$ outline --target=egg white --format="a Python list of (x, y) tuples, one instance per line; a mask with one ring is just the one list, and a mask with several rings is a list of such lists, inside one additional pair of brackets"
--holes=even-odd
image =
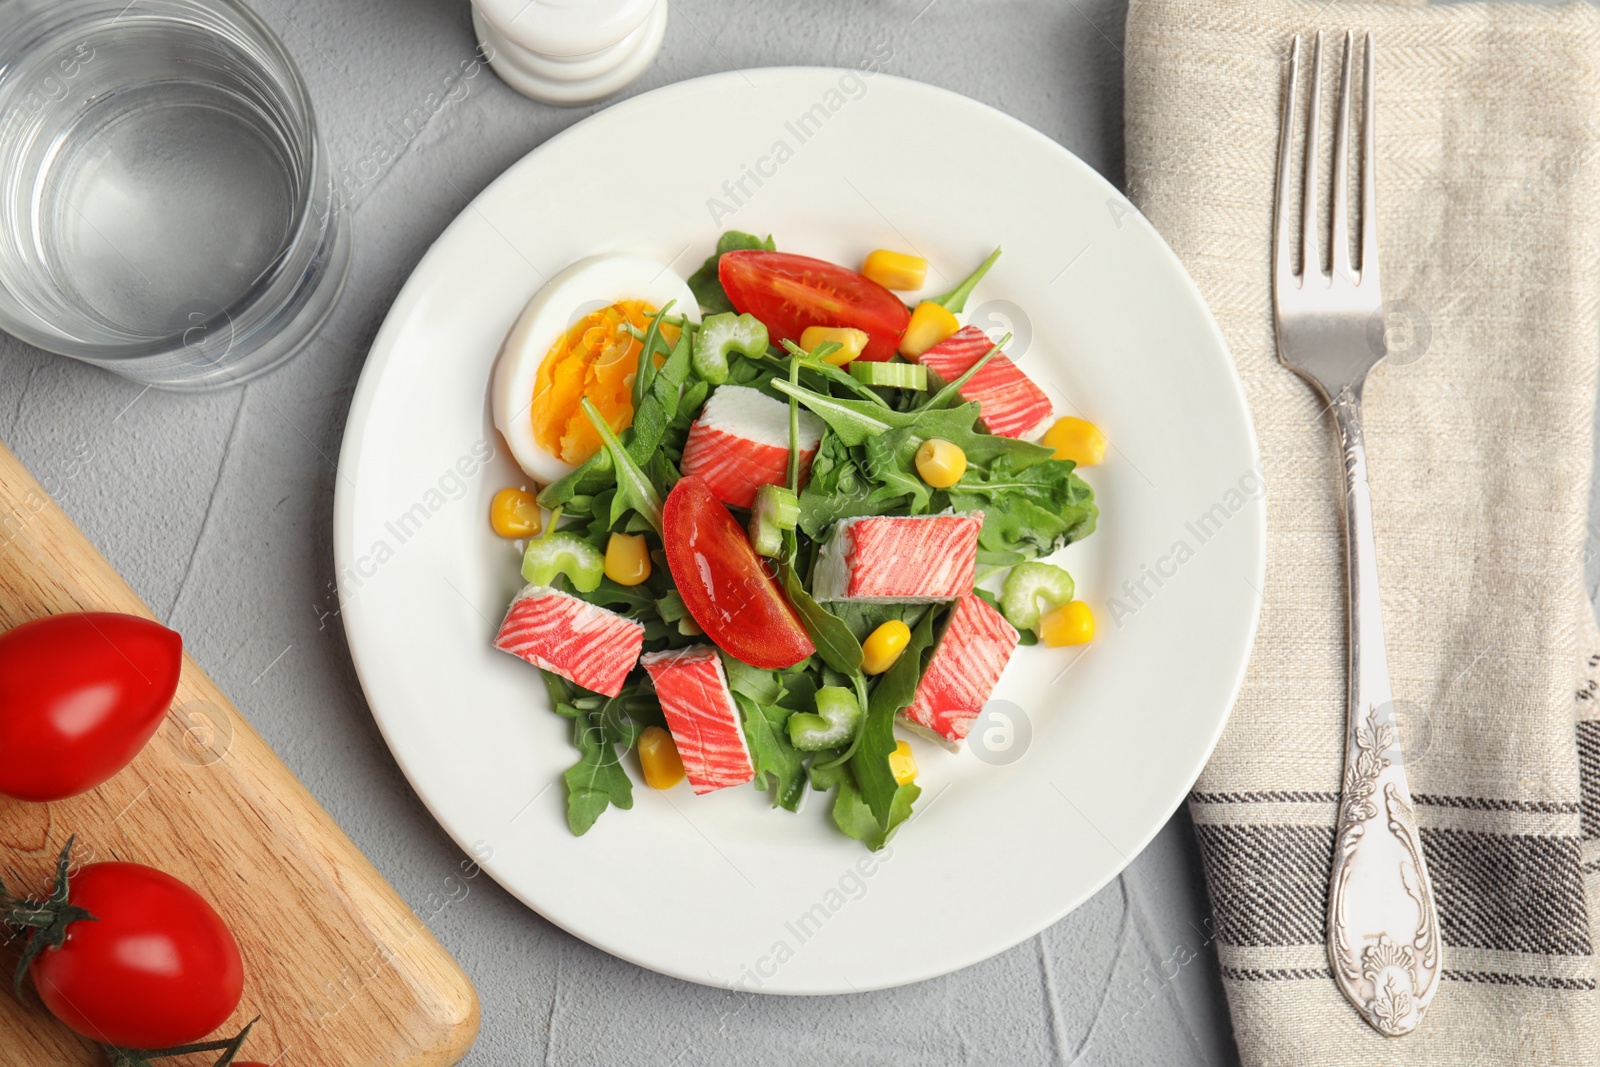
[(535, 437), (530, 412), (539, 368), (552, 347), (569, 328), (586, 315), (623, 300), (638, 300), (658, 309), (673, 301), (670, 314), (685, 314), (692, 323), (700, 322), (699, 304), (685, 281), (663, 264), (641, 256), (624, 254), (603, 254), (579, 260), (555, 275), (532, 297), (507, 336), (496, 363), (491, 390), (493, 420), (522, 470), (541, 484), (551, 483), (573, 470), (572, 466), (540, 446)]

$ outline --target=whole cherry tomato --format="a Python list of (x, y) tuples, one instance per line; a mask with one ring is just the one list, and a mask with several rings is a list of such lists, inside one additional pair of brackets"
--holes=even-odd
[(676, 483), (664, 503), (662, 536), (670, 572), (691, 616), (711, 640), (734, 657), (759, 668), (774, 669), (795, 665), (816, 650), (797, 614), (750, 545), (746, 533), (701, 477), (685, 476)]
[(179, 634), (145, 618), (116, 613), (71, 613), (26, 622), (0, 635), (0, 795), (28, 801), (55, 801), (93, 789), (115, 775), (140, 752), (159, 727), (176, 691), (182, 664), (182, 640)]
[(774, 344), (785, 339), (798, 343), (805, 328), (812, 326), (851, 327), (863, 330), (869, 336), (860, 358), (866, 361), (884, 361), (893, 357), (911, 316), (905, 304), (888, 289), (856, 272), (817, 258), (778, 252), (743, 250), (724, 253), (718, 263), (718, 276), (730, 302), (738, 312), (751, 314), (766, 326)]
[(188, 885), (158, 870), (134, 863), (108, 862), (87, 865), (69, 879), (67, 903), (94, 918), (68, 922), (59, 947), (46, 947), (30, 962), (29, 973), (46, 1008), (70, 1028), (96, 1041), (131, 1049), (159, 1049), (196, 1042), (218, 1028), (236, 1009), (242, 994), (243, 968), (236, 940), (211, 905)]

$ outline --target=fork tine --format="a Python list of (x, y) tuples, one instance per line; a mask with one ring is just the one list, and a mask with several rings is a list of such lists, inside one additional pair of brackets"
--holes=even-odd
[(1292, 43), (1288, 62), (1287, 85), (1284, 100), (1280, 136), (1274, 227), (1274, 271), (1275, 285), (1287, 287), (1294, 279), (1289, 220), (1290, 202), (1290, 182), (1295, 108), (1297, 92), (1300, 38), (1296, 34)]
[(1332, 190), (1330, 214), (1331, 222), (1331, 270), (1335, 278), (1353, 282), (1350, 257), (1348, 207), (1348, 139), (1352, 92), (1352, 54), (1354, 46), (1353, 31), (1347, 31), (1342, 65), (1333, 153)]
[(1375, 47), (1372, 34), (1368, 32), (1365, 39), (1361, 184), (1362, 192), (1361, 281), (1379, 283), (1379, 270), (1375, 192), (1376, 183), (1375, 166)]
[(1302, 284), (1314, 275), (1322, 275), (1322, 263), (1316, 235), (1318, 158), (1320, 135), (1320, 109), (1323, 32), (1319, 30), (1315, 36), (1310, 84), (1302, 201)]

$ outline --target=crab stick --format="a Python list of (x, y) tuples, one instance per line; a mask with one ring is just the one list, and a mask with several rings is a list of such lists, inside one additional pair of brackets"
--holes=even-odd
[(637, 660), (644, 640), (644, 625), (551, 587), (531, 584), (524, 587), (513, 600), (495, 638), (494, 647), (561, 676), (589, 691), (616, 697)]
[(722, 788), (751, 782), (755, 774), (737, 706), (732, 697), (718, 650), (712, 645), (698, 645), (682, 649), (646, 654), (638, 660), (650, 675), (687, 777), (695, 794), (705, 794)]
[[(1015, 438), (1031, 437), (1054, 414), (1053, 405), (1048, 396), (1002, 352), (998, 352), (958, 390), (964, 401), (979, 403), (981, 420), (988, 431), (997, 435)], [(979, 327), (969, 325), (923, 352), (916, 360), (942, 383), (957, 379), (995, 345)]]
[[(749, 509), (760, 486), (786, 483), (789, 454), (789, 417), (787, 405), (748, 386), (721, 385), (713, 392), (690, 429), (682, 454), (681, 473), (703, 477), (718, 499), (731, 506)], [(801, 483), (805, 481), (822, 435), (822, 422), (808, 411), (799, 413)]]
[(1016, 629), (997, 611), (977, 595), (966, 595), (957, 601), (917, 689), (912, 703), (900, 713), (902, 723), (951, 749), (958, 748), (978, 714), (989, 699), (1020, 637)]
[(832, 539), (822, 549), (815, 568), (813, 596), (819, 601), (912, 602), (941, 602), (968, 594), (973, 587), (979, 534), (983, 520), (982, 512), (925, 516), (869, 516), (841, 520)]

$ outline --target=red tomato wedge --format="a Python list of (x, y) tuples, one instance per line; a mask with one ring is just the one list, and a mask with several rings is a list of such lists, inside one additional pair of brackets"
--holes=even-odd
[(133, 1049), (159, 1049), (198, 1041), (224, 1023), (240, 1002), (244, 968), (235, 938), (210, 904), (188, 885), (158, 870), (129, 862), (106, 862), (87, 865), (69, 880), (68, 903), (87, 910), (95, 920), (70, 922), (60, 948), (47, 948), (35, 957), (28, 968), (43, 1004), (67, 1026), (91, 1039)]
[(182, 639), (177, 633), (145, 618), (115, 613), (68, 613), (34, 620), (0, 634), (0, 795), (43, 803), (81, 794), (105, 782), (133, 760), (158, 729), (175, 694), (182, 665)]
[(816, 651), (800, 619), (750, 545), (746, 533), (701, 477), (687, 476), (679, 480), (664, 501), (662, 536), (670, 572), (691, 616), (712, 641), (739, 660), (762, 669), (779, 669), (795, 665)]
[(911, 316), (905, 304), (888, 289), (856, 272), (816, 258), (779, 252), (743, 250), (724, 253), (718, 263), (718, 277), (732, 305), (741, 313), (750, 313), (766, 326), (774, 344), (786, 339), (798, 343), (805, 328), (812, 326), (851, 327), (863, 330), (869, 337), (860, 359), (868, 361), (887, 361), (894, 355)]

